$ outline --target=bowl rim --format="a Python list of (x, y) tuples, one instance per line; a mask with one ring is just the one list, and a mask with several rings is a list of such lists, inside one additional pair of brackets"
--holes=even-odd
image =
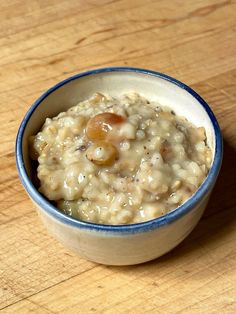
[[(27, 112), (22, 121), (19, 128), (16, 139), (16, 161), (19, 177), (24, 187), (33, 201), (48, 214), (61, 222), (74, 227), (95, 231), (125, 234), (149, 231), (172, 223), (192, 210), (204, 198), (214, 185), (218, 175), (221, 166), (223, 153), (223, 143), (220, 128), (216, 118), (209, 106), (201, 96), (196, 93), (193, 89), (176, 79), (163, 73), (140, 68), (124, 67), (107, 67), (105, 68), (100, 68), (79, 73), (63, 80), (56, 84), (41, 95), (33, 104)], [(104, 73), (110, 73), (112, 72), (131, 72), (148, 75), (160, 78), (170, 82), (185, 90), (194, 97), (203, 108), (210, 119), (214, 129), (215, 145), (215, 156), (211, 167), (206, 178), (196, 192), (184, 203), (172, 211), (160, 217), (144, 222), (132, 224), (120, 225), (109, 225), (92, 223), (78, 220), (61, 212), (54, 206), (43, 196), (38, 191), (34, 186), (27, 174), (24, 163), (22, 151), (23, 150), (22, 146), (24, 135), (24, 131), (31, 116), (35, 110), (45, 98), (59, 88), (72, 81), (84, 77)]]

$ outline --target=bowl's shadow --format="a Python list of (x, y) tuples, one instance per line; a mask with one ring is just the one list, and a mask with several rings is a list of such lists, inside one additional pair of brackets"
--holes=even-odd
[(121, 267), (120, 270), (127, 271), (147, 267), (148, 264), (150, 267), (159, 266), (164, 263), (175, 263), (177, 259), (183, 259), (187, 255), (193, 255), (197, 256), (197, 250), (202, 250), (202, 247), (207, 247), (210, 251), (211, 247), (215, 247), (215, 243), (225, 237), (230, 237), (230, 233), (233, 232), (233, 225), (236, 220), (236, 193), (235, 189), (236, 185), (236, 151), (224, 138), (224, 153), (222, 167), (216, 184), (211, 196), (205, 212), (199, 223), (194, 230), (183, 242), (170, 252), (163, 256), (155, 260), (142, 264), (134, 266)]

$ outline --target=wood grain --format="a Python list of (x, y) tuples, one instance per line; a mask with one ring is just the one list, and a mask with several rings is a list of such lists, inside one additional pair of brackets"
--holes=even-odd
[[(0, 313), (195, 313), (236, 313), (236, 199), (235, 195), (236, 177), (236, 7), (236, 1), (220, 0), (173, 1), (167, 0), (129, 0), (88, 0), (58, 0), (0, 1), (0, 94), (1, 98), (0, 109), (0, 158)], [(14, 149), (16, 133), (24, 114), (35, 99), (45, 90), (60, 80), (81, 71), (98, 67), (118, 65), (149, 68), (169, 74), (189, 84), (207, 100), (217, 116), (224, 135), (224, 160), (220, 176), (204, 216), (192, 234), (180, 245), (170, 253), (152, 262), (133, 267), (110, 267), (98, 265), (83, 259), (68, 251), (46, 233), (19, 181), (15, 165)]]

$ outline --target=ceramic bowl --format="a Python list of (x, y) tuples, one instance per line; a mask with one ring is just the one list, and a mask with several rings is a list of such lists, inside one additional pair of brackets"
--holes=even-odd
[[(207, 202), (216, 180), (220, 169), (222, 157), (222, 139), (220, 129), (214, 114), (204, 100), (193, 90), (181, 82), (164, 74), (142, 69), (117, 67), (99, 69), (82, 73), (69, 78), (57, 84), (41, 96), (31, 107), (24, 118), (19, 129), (16, 142), (16, 159), (20, 179), (31, 199), (34, 203), (48, 231), (67, 247), (79, 253), (82, 257), (102, 264), (119, 265), (128, 265), (142, 263), (157, 258), (174, 248), (191, 232), (201, 217), (206, 206)], [(162, 104), (167, 105), (175, 111), (177, 115), (185, 116), (191, 122), (197, 126), (202, 126), (206, 129), (207, 142), (213, 152), (213, 161), (207, 177), (195, 194), (180, 207), (161, 217), (146, 222), (127, 225), (106, 225), (90, 223), (77, 220), (62, 213), (37, 191), (31, 179), (36, 169), (32, 169), (28, 151), (28, 137), (37, 133), (47, 117), (52, 117), (83, 100), (88, 98), (97, 91), (104, 92), (118, 97), (125, 92), (136, 91), (151, 100), (155, 100)]]

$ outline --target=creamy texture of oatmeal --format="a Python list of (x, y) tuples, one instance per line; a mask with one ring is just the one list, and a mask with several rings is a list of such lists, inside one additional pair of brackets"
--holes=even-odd
[(153, 219), (167, 213), (185, 202), (199, 187), (208, 173), (212, 158), (212, 154), (206, 143), (205, 131), (203, 127), (195, 127), (182, 117), (178, 117), (168, 107), (161, 107), (158, 103), (149, 101), (137, 93), (130, 93), (119, 98), (115, 98), (97, 92), (92, 98), (79, 103), (75, 106), (53, 118), (47, 118), (41, 130), (37, 135), (30, 138), (31, 158), (38, 161), (37, 175), (40, 181), (39, 191), (50, 200), (55, 202), (60, 210), (76, 218), (86, 221), (105, 224), (128, 224), (141, 222)]

